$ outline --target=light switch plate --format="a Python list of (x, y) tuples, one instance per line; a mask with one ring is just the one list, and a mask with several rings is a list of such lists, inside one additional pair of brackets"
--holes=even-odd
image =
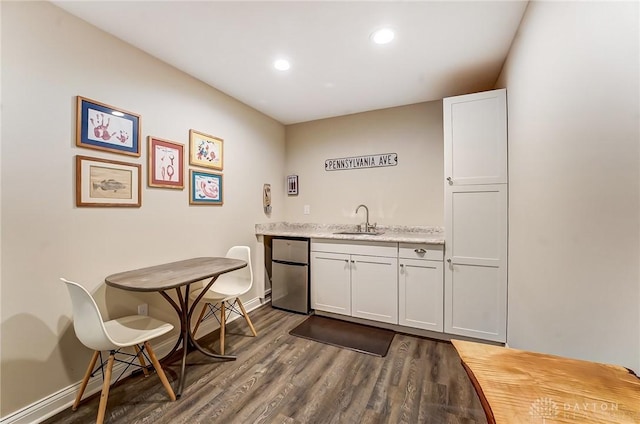
[(303, 210), (305, 215), (309, 215), (310, 213), (310, 205), (304, 205), (304, 210)]

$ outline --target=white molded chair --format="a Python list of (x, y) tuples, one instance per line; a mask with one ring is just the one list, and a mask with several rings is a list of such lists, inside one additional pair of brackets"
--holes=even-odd
[[(103, 383), (97, 419), (98, 424), (103, 423), (111, 380), (111, 375), (116, 353), (123, 348), (133, 347), (135, 351), (134, 359), (129, 364), (130, 366), (136, 357), (140, 362), (143, 371), (148, 375), (143, 354), (145, 349), (163, 385), (172, 401), (177, 399), (158, 360), (148, 341), (172, 330), (174, 325), (146, 316), (136, 315), (128, 316), (104, 322), (94, 299), (85, 288), (74, 282), (60, 278), (67, 286), (72, 302), (74, 327), (77, 338), (87, 347), (94, 351), (72, 409), (76, 410), (95, 366), (96, 362), (102, 351), (110, 351), (103, 377)], [(104, 367), (105, 363), (101, 363), (100, 368)]]
[[(227, 317), (227, 309), (243, 316), (248, 324), (254, 337), (257, 335), (254, 327), (239, 297), (247, 292), (251, 289), (253, 281), (250, 248), (246, 246), (234, 246), (229, 249), (226, 255), (227, 258), (239, 259), (247, 262), (247, 267), (242, 268), (231, 272), (220, 275), (211, 287), (201, 299), (205, 304), (194, 328), (193, 333), (194, 337), (201, 322), (211, 316), (216, 317), (220, 324), (220, 353), (224, 356), (225, 349), (224, 345), (225, 339), (225, 328)], [(192, 300), (196, 298), (205, 288), (199, 288), (189, 295)], [(215, 315), (220, 310), (220, 319)], [(240, 312), (235, 306), (239, 306)]]

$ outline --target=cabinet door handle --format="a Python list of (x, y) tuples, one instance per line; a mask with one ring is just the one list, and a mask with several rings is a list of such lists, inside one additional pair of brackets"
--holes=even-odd
[(418, 248), (420, 249), (416, 249), (413, 251), (417, 254), (421, 254), (421, 255), (426, 253), (426, 250), (422, 248)]
[(453, 184), (453, 180), (452, 177), (447, 177), (446, 179), (451, 186)]
[[(372, 261), (360, 260), (359, 263), (369, 264), (382, 265), (386, 265), (390, 266), (394, 264), (393, 263), (380, 261)], [(355, 262), (354, 260), (353, 262)]]
[(448, 258), (447, 261), (449, 264), (452, 264), (452, 259), (450, 258)]
[[(315, 259), (330, 260), (334, 261), (338, 261), (341, 259), (337, 258), (325, 257), (319, 256), (315, 256)], [(347, 262), (349, 261), (345, 259), (344, 261)]]

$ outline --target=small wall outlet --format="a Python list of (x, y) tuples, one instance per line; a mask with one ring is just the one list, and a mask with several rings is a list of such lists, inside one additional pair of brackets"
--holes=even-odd
[(138, 305), (137, 309), (138, 311), (138, 315), (142, 315), (147, 316), (148, 314), (148, 304), (144, 303), (146, 304), (142, 304)]
[(310, 205), (304, 205), (303, 213), (306, 215), (309, 215), (310, 213)]

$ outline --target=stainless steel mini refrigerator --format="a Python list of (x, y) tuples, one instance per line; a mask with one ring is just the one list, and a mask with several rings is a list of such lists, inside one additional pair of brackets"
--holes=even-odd
[(309, 239), (295, 239), (273, 238), (272, 243), (272, 279), (271, 283), (272, 293), (272, 307), (305, 314), (310, 313), (309, 284)]

